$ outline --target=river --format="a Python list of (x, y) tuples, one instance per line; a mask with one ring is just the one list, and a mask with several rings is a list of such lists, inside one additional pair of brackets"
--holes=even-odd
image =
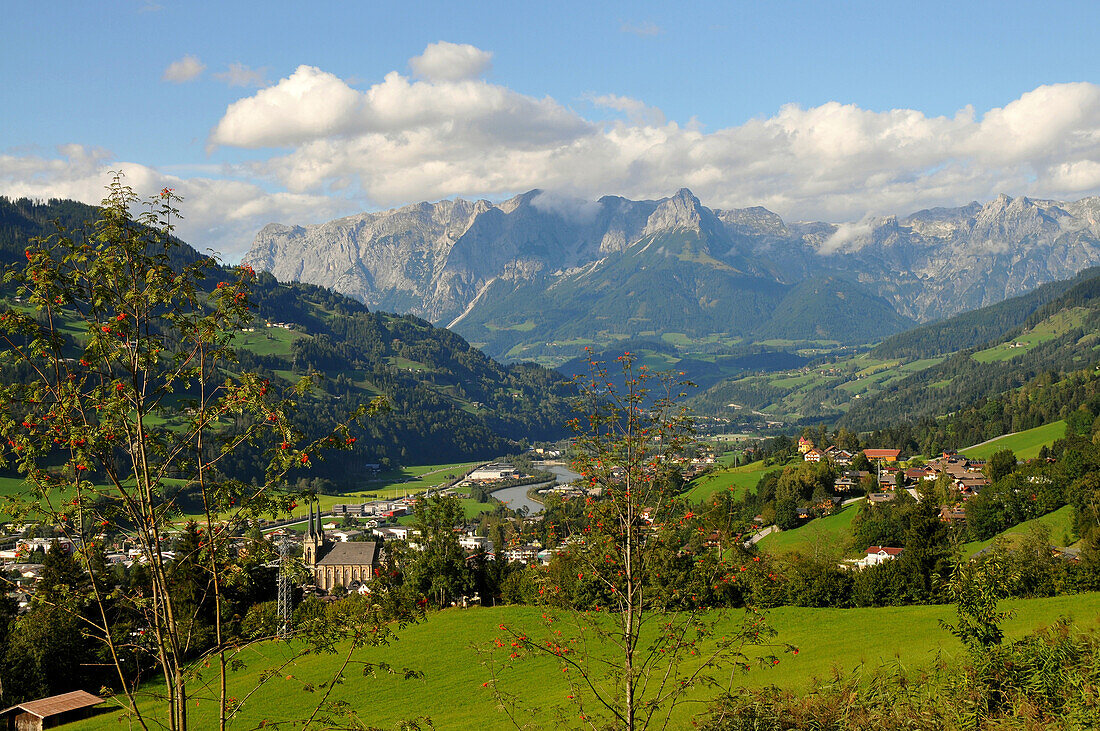
[(541, 489), (550, 485), (568, 483), (579, 478), (579, 474), (562, 465), (551, 464), (549, 465), (539, 465), (555, 475), (555, 481), (531, 485), (523, 485), (501, 489), (491, 493), (492, 496), (512, 509), (517, 510), (526, 507), (529, 514), (533, 515), (542, 511), (543, 507), (541, 503), (531, 500), (526, 493), (533, 488)]

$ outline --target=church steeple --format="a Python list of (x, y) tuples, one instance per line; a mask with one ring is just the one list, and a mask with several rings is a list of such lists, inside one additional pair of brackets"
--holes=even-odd
[(322, 517), (319, 505), (315, 508), (313, 501), (309, 501), (307, 529), (303, 544), (303, 558), (305, 563), (310, 566), (315, 566), (320, 559), (325, 547), (325, 538), (322, 523)]

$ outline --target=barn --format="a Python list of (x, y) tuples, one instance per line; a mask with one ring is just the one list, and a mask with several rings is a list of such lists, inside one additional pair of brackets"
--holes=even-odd
[(94, 707), (103, 702), (101, 698), (85, 691), (79, 690), (17, 705), (0, 712), (0, 728), (12, 731), (39, 731), (75, 721), (96, 714)]

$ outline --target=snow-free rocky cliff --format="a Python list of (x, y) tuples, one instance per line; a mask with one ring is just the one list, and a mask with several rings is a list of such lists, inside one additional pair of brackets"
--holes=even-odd
[[(361, 214), (311, 226), (268, 225), (258, 233), (245, 260), (283, 280), (297, 280), (333, 288), (378, 309), (416, 314), (482, 342), (494, 340), (486, 334), (512, 330), (517, 336), (500, 342), (498, 350), (523, 334), (547, 340), (559, 335), (555, 321), (571, 317), (570, 332), (581, 332), (587, 320), (596, 333), (699, 332), (699, 322), (734, 336), (750, 336), (786, 296), (810, 290), (793, 286), (810, 279), (831, 283), (811, 291), (877, 309), (881, 305), (898, 318), (888, 326), (901, 329), (906, 322), (931, 320), (1003, 300), (1048, 281), (1070, 277), (1083, 268), (1100, 264), (1100, 198), (1061, 202), (1004, 196), (987, 203), (920, 211), (901, 219), (893, 216), (859, 224), (789, 223), (762, 207), (712, 211), (685, 189), (666, 199), (635, 201), (609, 195), (595, 202), (574, 201), (533, 190), (498, 204), (457, 199)], [(844, 336), (824, 323), (818, 330), (824, 336)], [(601, 298), (601, 310), (593, 311), (585, 303)], [(770, 335), (778, 331), (774, 322), (765, 328)], [(684, 322), (674, 322), (679, 307)]]

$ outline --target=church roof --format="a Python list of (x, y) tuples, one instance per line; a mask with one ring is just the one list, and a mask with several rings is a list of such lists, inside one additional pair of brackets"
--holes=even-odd
[(331, 565), (373, 565), (377, 556), (377, 544), (373, 542), (340, 542), (333, 545), (331, 549), (316, 564), (320, 566)]

